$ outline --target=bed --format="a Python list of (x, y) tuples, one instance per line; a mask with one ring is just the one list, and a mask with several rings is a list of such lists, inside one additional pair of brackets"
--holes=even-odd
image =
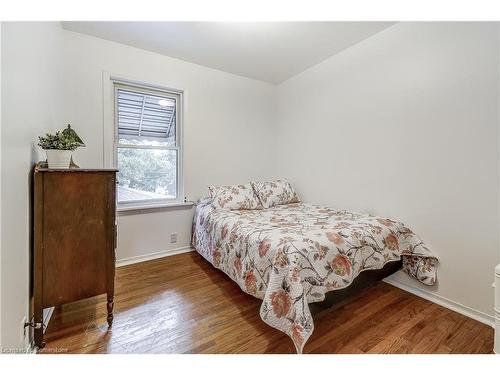
[(324, 301), (327, 293), (347, 288), (356, 283), (358, 276), (379, 270), (389, 269), (393, 272), (400, 268), (424, 284), (433, 285), (436, 281), (436, 269), (437, 259), (419, 238), (404, 224), (390, 219), (299, 202), (252, 209), (231, 210), (213, 207), (214, 198), (206, 198), (197, 204), (193, 221), (192, 244), (196, 251), (215, 267), (229, 276), (244, 292), (263, 300), (260, 310), (260, 316), (267, 324), (287, 334), (292, 340), (298, 353), (302, 352), (304, 345), (312, 333), (314, 326), (309, 304)]

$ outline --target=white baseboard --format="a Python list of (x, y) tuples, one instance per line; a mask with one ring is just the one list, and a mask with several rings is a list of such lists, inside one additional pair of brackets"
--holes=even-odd
[(26, 353), (24, 354), (37, 354), (38, 350), (35, 346), (34, 341), (29, 343), (26, 349)]
[(397, 275), (392, 275), (382, 281), (389, 284), (437, 304), (445, 307), (458, 313), (493, 327), (495, 326), (494, 317), (461, 304), (420, 288), (415, 287), (408, 285), (397, 279)]
[(189, 252), (195, 250), (190, 246), (184, 246), (178, 248), (170, 249), (148, 254), (131, 257), (120, 259), (116, 261), (116, 267), (120, 267), (133, 264), (151, 260), (165, 257), (178, 254)]
[(48, 326), (48, 325), (54, 311), (55, 307), (51, 307), (43, 309), (43, 331), (44, 333)]

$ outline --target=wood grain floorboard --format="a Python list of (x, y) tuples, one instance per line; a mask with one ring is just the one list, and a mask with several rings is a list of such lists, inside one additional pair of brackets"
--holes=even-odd
[[(264, 323), (259, 316), (260, 301), (246, 294), (222, 272), (216, 270), (197, 253), (193, 252), (118, 268), (116, 274), (115, 315), (113, 327), (108, 329), (106, 321), (105, 296), (97, 297), (62, 306), (55, 309), (46, 334), (47, 346), (39, 353), (295, 353), (292, 342), (287, 336)], [(366, 290), (314, 315), (315, 331), (304, 348), (304, 353), (492, 353), (494, 330), (490, 327), (380, 281), (375, 287)]]

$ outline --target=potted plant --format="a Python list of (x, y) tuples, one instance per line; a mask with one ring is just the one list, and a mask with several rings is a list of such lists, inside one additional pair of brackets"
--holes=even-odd
[(59, 131), (54, 134), (47, 133), (44, 137), (39, 137), (38, 145), (46, 151), (48, 166), (50, 168), (69, 168), (72, 160), (72, 152), (77, 148), (85, 145), (68, 123), (68, 127), (62, 131)]

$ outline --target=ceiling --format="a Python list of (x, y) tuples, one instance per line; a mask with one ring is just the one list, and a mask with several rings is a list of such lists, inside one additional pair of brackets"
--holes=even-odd
[(219, 70), (271, 83), (278, 84), (320, 62), (394, 24), (389, 22), (223, 22), (62, 22), (65, 29), (94, 36), (151, 51)]

